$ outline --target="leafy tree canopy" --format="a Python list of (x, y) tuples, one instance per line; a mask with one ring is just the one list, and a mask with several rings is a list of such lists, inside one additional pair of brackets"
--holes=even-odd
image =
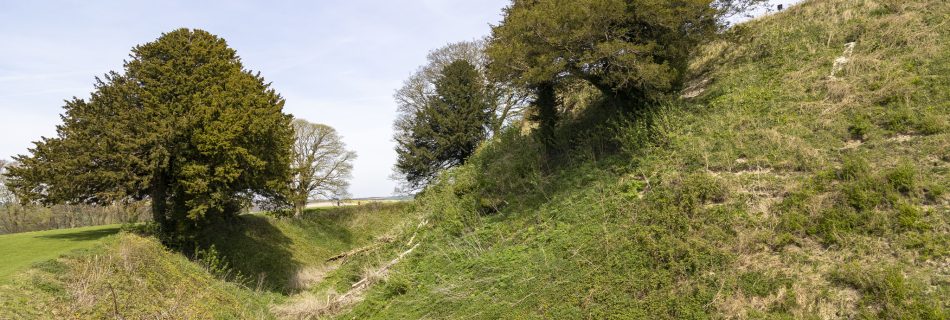
[(411, 189), (417, 189), (425, 185), (438, 174), (440, 170), (463, 164), (485, 138), (492, 119), (491, 114), (492, 106), (480, 74), (474, 65), (464, 60), (457, 60), (443, 68), (440, 76), (435, 83), (435, 94), (432, 100), (421, 109), (416, 111), (408, 133), (405, 139), (397, 139), (397, 158), (396, 171), (404, 176)]
[(335, 129), (327, 125), (312, 123), (302, 119), (295, 119), (292, 123), (295, 133), (295, 142), (293, 148), (291, 167), (293, 177), (290, 188), (295, 217), (299, 217), (309, 200), (320, 197), (328, 199), (346, 197), (348, 193), (349, 180), (353, 167), (352, 163), (357, 157), (355, 152), (347, 150), (342, 138)]
[(245, 70), (235, 51), (222, 39), (203, 30), (179, 29), (162, 35), (155, 41), (134, 47), (122, 73), (112, 72), (96, 81), (95, 90), (89, 99), (74, 98), (66, 102), (63, 123), (57, 127), (57, 136), (38, 140), (28, 154), (15, 157), (20, 165), (10, 170), (10, 186), (22, 201), (44, 203), (75, 203), (108, 204), (122, 201), (151, 200), (154, 219), (172, 242), (181, 242), (197, 231), (210, 218), (234, 215), (254, 198), (279, 197), (288, 185), (290, 156), (293, 133), (290, 123), (291, 117), (281, 112), (285, 101), (259, 74)]
[(569, 77), (584, 79), (608, 95), (638, 98), (648, 97), (675, 89), (682, 80), (688, 56), (693, 48), (702, 40), (716, 34), (723, 22), (722, 17), (761, 1), (755, 0), (687, 0), (677, 1), (655, 0), (515, 0), (505, 11), (505, 17), (501, 24), (493, 27), (491, 44), (488, 49), (492, 71), (497, 75), (517, 81), (528, 87)]
[(504, 79), (490, 77), (486, 75), (488, 59), (485, 53), (486, 41), (482, 40), (451, 43), (445, 46), (431, 51), (427, 57), (427, 64), (422, 66), (408, 78), (404, 82), (394, 95), (395, 100), (398, 106), (398, 115), (394, 125), (396, 141), (404, 141), (409, 138), (417, 112), (427, 107), (437, 96), (435, 84), (442, 75), (442, 70), (447, 66), (458, 60), (463, 60), (473, 65), (477, 69), (484, 84), (486, 94), (492, 109), (490, 113), (492, 118), (489, 135), (499, 131), (505, 125), (521, 117), (529, 94), (527, 90)]

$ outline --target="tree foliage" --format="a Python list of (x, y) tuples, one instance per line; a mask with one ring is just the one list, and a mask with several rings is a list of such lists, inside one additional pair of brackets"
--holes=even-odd
[(223, 39), (202, 30), (179, 29), (162, 35), (155, 41), (134, 47), (122, 73), (111, 72), (97, 82), (89, 100), (76, 98), (67, 101), (55, 137), (38, 140), (28, 154), (15, 157), (21, 164), (10, 171), (10, 185), (23, 202), (107, 205), (123, 201), (150, 200), (154, 219), (172, 242), (183, 243), (210, 219), (234, 215), (256, 197), (278, 197), (285, 193), (289, 178), (289, 164), (293, 133), (290, 124), (291, 117), (281, 112), (285, 101), (259, 74), (245, 70), (239, 58)]
[(690, 50), (703, 39), (718, 30), (718, 10), (712, 6), (712, 0), (663, 1), (643, 0), (517, 0), (505, 10), (504, 22), (493, 28), (493, 40), (488, 50), (494, 73), (530, 85), (558, 80), (565, 77), (574, 77), (586, 80), (606, 94), (628, 96), (632, 94), (640, 96), (669, 91), (681, 81)]
[(435, 82), (440, 78), (443, 68), (458, 60), (464, 60), (475, 66), (481, 76), (490, 105), (492, 118), (489, 133), (492, 134), (500, 130), (503, 126), (522, 115), (528, 96), (527, 90), (506, 80), (490, 77), (486, 73), (488, 62), (488, 58), (485, 53), (486, 41), (479, 40), (452, 43), (430, 52), (427, 57), (428, 62), (404, 81), (402, 87), (397, 90), (394, 96), (398, 106), (398, 117), (394, 124), (396, 142), (408, 139), (416, 113), (429, 105), (437, 97)]
[(12, 192), (7, 186), (7, 174), (8, 168), (16, 165), (6, 160), (0, 159), (0, 206), (10, 204), (16, 201), (15, 195)]
[(490, 61), (490, 72), (494, 77), (509, 80), (533, 91), (536, 98), (533, 103), (541, 129), (541, 139), (548, 146), (553, 137), (543, 135), (552, 134), (557, 117), (556, 106), (557, 101), (551, 91), (568, 80), (582, 80), (595, 87), (606, 96), (631, 106), (640, 106), (678, 89), (682, 83), (690, 53), (702, 41), (715, 35), (726, 22), (724, 18), (763, 2), (762, 0), (695, 0), (673, 1), (639, 0), (515, 0), (505, 9), (503, 21), (492, 29), (492, 38), (487, 50)]
[(293, 159), (291, 165), (293, 179), (290, 187), (291, 197), (294, 207), (294, 216), (299, 216), (309, 200), (319, 197), (328, 198), (338, 198), (346, 196), (353, 167), (352, 163), (356, 158), (356, 153), (348, 150), (335, 129), (327, 125), (311, 123), (301, 119), (297, 119), (292, 122), (296, 137), (293, 149)]
[(443, 169), (463, 164), (485, 138), (491, 123), (492, 103), (486, 89), (481, 75), (475, 66), (464, 60), (457, 60), (443, 68), (439, 77), (435, 82), (434, 94), (425, 106), (415, 112), (408, 131), (403, 139), (397, 139), (397, 158), (396, 171), (404, 176), (411, 189), (417, 189), (425, 185)]

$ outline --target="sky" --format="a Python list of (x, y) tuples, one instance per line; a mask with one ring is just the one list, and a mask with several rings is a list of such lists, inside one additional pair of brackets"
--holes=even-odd
[[(24, 154), (40, 136), (54, 136), (64, 100), (73, 97), (87, 98), (93, 87), (94, 78), (112, 70), (120, 71), (133, 46), (156, 40), (162, 33), (184, 27), (202, 29), (224, 38), (237, 52), (247, 69), (258, 71), (286, 99), (285, 112), (312, 122), (327, 124), (337, 129), (350, 149), (357, 152), (350, 191), (354, 197), (387, 196), (393, 193), (396, 183), (389, 179), (396, 157), (392, 135), (392, 123), (396, 116), (396, 105), (391, 95), (412, 72), (425, 63), (427, 52), (449, 43), (480, 38), (489, 34), (491, 25), (500, 21), (502, 9), (510, 0), (418, 0), (258, 1), (35, 1), (0, 0), (0, 159), (9, 159), (18, 154)], [(775, 3), (792, 3), (796, 0), (782, 0)]]
[(40, 136), (54, 136), (64, 100), (74, 96), (85, 99), (93, 89), (94, 78), (112, 70), (119, 71), (133, 46), (155, 40), (163, 33), (182, 27), (203, 29), (224, 38), (237, 52), (246, 68), (260, 72), (286, 100), (285, 112), (312, 122), (327, 124), (337, 129), (349, 148), (357, 152), (350, 191), (356, 197), (392, 195), (396, 183), (389, 179), (396, 156), (392, 139), (392, 123), (397, 113), (392, 94), (417, 67), (425, 63), (427, 52), (448, 43), (479, 38), (490, 33), (490, 23), (497, 23), (508, 0), (316, 1), (28, 1), (0, 0), (0, 160), (25, 153)]

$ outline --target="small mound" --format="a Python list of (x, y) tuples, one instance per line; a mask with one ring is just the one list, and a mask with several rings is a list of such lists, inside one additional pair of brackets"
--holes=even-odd
[(268, 316), (267, 307), (249, 289), (215, 279), (205, 269), (166, 249), (156, 240), (129, 234), (121, 234), (97, 248), (86, 252), (78, 252), (38, 264), (26, 273), (19, 275), (12, 283), (0, 287), (0, 301), (4, 301), (0, 313), (0, 318), (116, 318), (137, 319), (157, 316), (178, 319), (223, 318), (259, 318)]

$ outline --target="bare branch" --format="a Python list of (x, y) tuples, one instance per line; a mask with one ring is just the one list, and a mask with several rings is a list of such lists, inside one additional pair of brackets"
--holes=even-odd
[(356, 158), (356, 152), (348, 151), (341, 138), (333, 128), (326, 125), (310, 123), (302, 119), (297, 119), (291, 122), (297, 136), (294, 148), (292, 168), (294, 174), (291, 189), (296, 216), (300, 214), (308, 201), (319, 197), (328, 198), (340, 198), (348, 195), (349, 181), (353, 167), (352, 163)]

